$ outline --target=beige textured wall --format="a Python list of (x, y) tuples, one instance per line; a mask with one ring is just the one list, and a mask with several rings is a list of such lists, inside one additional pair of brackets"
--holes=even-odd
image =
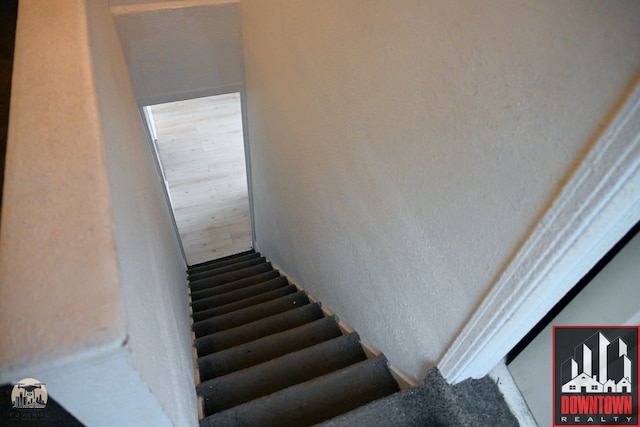
[(122, 2), (112, 1), (112, 10), (125, 54), (135, 92), (140, 105), (149, 105), (191, 98), (236, 92), (243, 90), (244, 74), (242, 58), (242, 38), (240, 32), (239, 0), (195, 0), (151, 3), (138, 0), (130, 3), (140, 3), (116, 6)]
[(0, 335), (0, 384), (34, 376), (46, 384), (52, 396), (87, 426), (139, 425), (146, 422), (159, 426), (198, 425), (191, 355), (185, 268), (141, 118), (107, 0), (73, 0), (43, 3), (36, 0), (21, 0), (19, 13), (2, 230), (0, 237), (0, 324), (5, 332)]
[(146, 4), (163, 3), (168, 3), (172, 4), (179, 3), (184, 3), (198, 1), (203, 1), (201, 0), (109, 0), (109, 3), (113, 6), (126, 6)]
[(106, 160), (89, 50), (83, 0), (73, 0), (67, 6), (54, 1), (41, 6), (37, 1), (25, 0), (20, 3), (12, 90), (10, 123), (0, 245), (0, 322), (5, 332), (0, 335), (0, 364), (3, 382), (8, 372), (28, 373), (25, 368), (48, 364), (101, 346), (110, 347), (120, 345), (126, 338), (122, 297), (120, 290)]
[(541, 215), (640, 70), (640, 9), (634, 1), (521, 1), (513, 2), (435, 1), (242, 0), (241, 9), (257, 243), (258, 248), (391, 358), (392, 362), (415, 379), (437, 362)]
[(125, 309), (130, 363), (140, 376), (143, 385), (149, 389), (173, 426), (197, 425), (197, 414), (186, 280), (186, 264), (179, 247), (168, 204), (162, 188), (164, 183), (155, 166), (151, 144), (147, 137), (141, 111), (138, 107), (119, 38), (107, 2), (88, 0), (90, 40), (98, 103), (100, 109), (109, 178), (115, 237), (120, 273), (120, 285)]

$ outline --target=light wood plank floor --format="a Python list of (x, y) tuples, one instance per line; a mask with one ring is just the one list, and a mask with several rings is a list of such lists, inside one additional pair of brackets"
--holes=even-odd
[(192, 265), (247, 250), (251, 247), (251, 233), (242, 128), (240, 97), (238, 93), (156, 105), (151, 107), (157, 134), (159, 155), (164, 168), (178, 228), (186, 254), (188, 264)]

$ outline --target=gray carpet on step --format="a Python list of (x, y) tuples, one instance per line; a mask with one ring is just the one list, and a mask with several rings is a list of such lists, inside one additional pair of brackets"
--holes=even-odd
[(461, 427), (513, 427), (518, 426), (517, 420), (511, 413), (497, 385), (488, 376), (478, 380), (467, 380), (454, 386), (448, 385), (435, 367), (429, 373), (421, 385), (376, 401), (322, 424), (323, 427), (388, 426)]

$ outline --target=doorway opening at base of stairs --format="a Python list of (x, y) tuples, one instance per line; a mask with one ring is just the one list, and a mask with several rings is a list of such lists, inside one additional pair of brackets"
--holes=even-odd
[(252, 230), (249, 197), (247, 159), (243, 126), (242, 98), (240, 92), (153, 105), (143, 108), (149, 126), (178, 231), (188, 266), (244, 251), (252, 247)]

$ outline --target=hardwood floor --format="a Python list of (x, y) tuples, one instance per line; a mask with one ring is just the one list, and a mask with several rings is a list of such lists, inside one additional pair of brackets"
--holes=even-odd
[(243, 251), (251, 247), (251, 233), (242, 128), (240, 94), (230, 94), (151, 106), (158, 139), (158, 150), (168, 184), (177, 224), (187, 258), (187, 263), (191, 265)]

